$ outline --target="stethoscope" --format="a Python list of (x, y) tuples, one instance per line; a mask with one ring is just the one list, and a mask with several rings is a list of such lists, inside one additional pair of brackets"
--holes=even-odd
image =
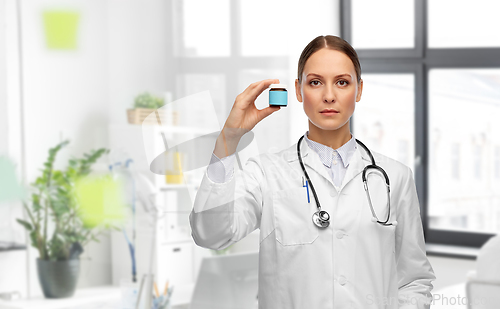
[[(370, 151), (363, 143), (356, 139), (356, 142), (364, 148), (371, 158), (372, 164), (366, 166), (362, 173), (362, 179), (372, 215), (372, 221), (384, 226), (396, 226), (398, 221), (389, 222), (390, 216), (390, 189), (389, 178), (383, 168), (377, 165)], [(387, 200), (388, 210), (387, 217), (384, 221), (380, 221), (374, 210), (371, 200), (367, 183), (367, 178), (366, 176), (370, 174), (369, 169), (374, 169), (380, 171), (384, 176), (386, 184), (387, 194)], [(305, 136), (301, 136), (297, 145), (298, 156), (301, 167), (305, 175), (307, 183), (310, 185), (317, 206), (317, 210), (312, 217), (314, 224), (320, 228), (325, 228), (329, 226), (330, 222), (330, 215), (324, 210), (322, 210), (314, 187), (306, 171), (301, 158), (300, 147), (301, 142)]]

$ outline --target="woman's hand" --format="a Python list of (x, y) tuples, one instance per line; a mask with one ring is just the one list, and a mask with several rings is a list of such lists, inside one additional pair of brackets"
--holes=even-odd
[[(253, 83), (246, 88), (242, 93), (237, 96), (234, 104), (224, 126), (225, 129), (242, 129), (247, 132), (253, 129), (257, 123), (274, 112), (280, 109), (280, 107), (269, 106), (261, 110), (258, 110), (255, 105), (255, 101), (260, 94), (272, 84), (280, 83), (278, 79), (269, 79)], [(226, 132), (226, 138), (230, 132)]]
[(272, 84), (280, 83), (278, 79), (268, 79), (262, 81), (253, 83), (246, 88), (242, 93), (237, 96), (230, 113), (225, 123), (222, 131), (218, 138), (214, 152), (217, 157), (221, 158), (229, 155), (235, 152), (236, 148), (241, 137), (246, 133), (254, 128), (256, 124), (274, 112), (281, 108), (278, 106), (270, 106), (260, 110), (257, 109), (255, 105), (255, 101), (260, 94)]

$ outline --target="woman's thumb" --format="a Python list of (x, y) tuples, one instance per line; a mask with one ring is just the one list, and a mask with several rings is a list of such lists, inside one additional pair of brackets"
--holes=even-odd
[(264, 119), (265, 118), (276, 111), (280, 110), (280, 106), (270, 106), (265, 108), (260, 111), (260, 120)]

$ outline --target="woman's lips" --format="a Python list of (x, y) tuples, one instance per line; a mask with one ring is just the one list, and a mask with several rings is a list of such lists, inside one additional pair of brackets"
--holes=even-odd
[(329, 116), (334, 115), (338, 113), (338, 111), (332, 110), (324, 110), (320, 112), (322, 115), (326, 115)]

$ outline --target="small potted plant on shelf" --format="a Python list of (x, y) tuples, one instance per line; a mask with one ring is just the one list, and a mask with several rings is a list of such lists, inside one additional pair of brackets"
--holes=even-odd
[[(146, 121), (146, 124), (157, 124), (157, 116), (147, 121), (146, 119), (150, 114), (154, 112), (158, 112), (158, 115), (164, 123), (163, 124), (175, 125), (176, 120), (176, 116), (174, 111), (169, 110), (165, 110), (162, 108), (166, 103), (168, 104), (171, 100), (171, 92), (166, 92), (165, 94), (167, 103), (164, 98), (157, 97), (147, 92), (144, 92), (135, 97), (134, 104), (134, 109), (127, 109), (128, 122), (132, 124), (143, 124), (144, 120)], [(167, 115), (169, 119), (166, 118)]]
[(83, 248), (89, 241), (98, 241), (98, 235), (113, 226), (106, 224), (99, 226), (87, 226), (82, 219), (78, 199), (75, 193), (75, 185), (83, 177), (90, 174), (92, 165), (104, 154), (109, 153), (107, 149), (102, 148), (97, 150), (93, 150), (80, 159), (71, 158), (66, 170), (54, 170), (54, 163), (57, 153), (70, 142), (64, 141), (48, 151), (49, 155), (41, 175), (30, 186), (30, 197), (29, 202), (23, 202), (24, 208), (28, 216), (28, 220), (17, 219), (17, 221), (28, 230), (31, 245), (37, 249), (39, 254), (37, 261), (38, 276), (45, 298), (58, 298), (69, 297), (74, 294), (79, 273), (79, 255), (83, 252)]

